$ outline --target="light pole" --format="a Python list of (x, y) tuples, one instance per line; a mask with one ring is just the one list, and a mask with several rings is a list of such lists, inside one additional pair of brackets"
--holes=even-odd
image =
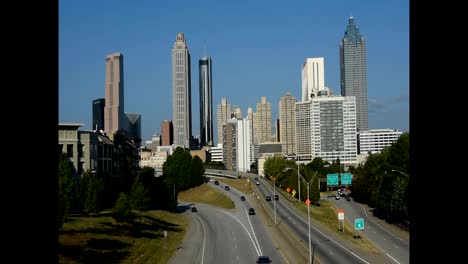
[[(310, 203), (309, 194), (310, 194), (309, 190), (310, 186), (315, 178), (317, 174), (318, 171), (315, 172), (315, 173), (309, 182), (305, 180), (305, 178), (301, 175), (300, 175), (299, 171), (297, 171), (300, 176), (302, 180), (302, 181), (306, 183), (307, 191), (307, 200), (306, 202), (308, 210), (308, 225), (309, 251), (309, 263), (312, 263), (313, 259), (312, 261), (311, 243), (310, 228)], [(286, 168), (282, 171), (286, 171), (290, 169), (297, 170), (291, 167), (287, 167), (289, 168)]]
[(300, 171), (299, 165), (299, 161), (297, 164), (298, 169), (297, 167), (297, 171), (298, 185), (298, 193), (299, 197), (298, 195), (299, 203), (301, 200), (301, 195), (300, 188), (301, 190), (300, 181), (300, 176), (299, 169)]
[(274, 198), (274, 222), (276, 228), (276, 199), (275, 188), (276, 190), (275, 185), (275, 178), (274, 176), (272, 177), (273, 179), (274, 195), (273, 200)]

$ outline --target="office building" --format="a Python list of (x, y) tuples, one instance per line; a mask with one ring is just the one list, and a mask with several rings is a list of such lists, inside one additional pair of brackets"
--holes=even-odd
[(161, 130), (162, 136), (161, 145), (164, 146), (169, 146), (173, 144), (173, 126), (172, 121), (168, 120), (164, 120), (161, 124)]
[(216, 162), (223, 162), (223, 148), (222, 144), (217, 144), (217, 146), (214, 146), (210, 148), (211, 161)]
[(213, 113), (212, 90), (212, 64), (211, 57), (206, 56), (199, 60), (199, 96), (200, 118), (200, 146), (214, 146), (213, 137)]
[(295, 127), (296, 140), (295, 144), (296, 148), (296, 158), (299, 160), (312, 160), (311, 145), (311, 130), (310, 107), (311, 101), (305, 101), (301, 102), (298, 102), (295, 104), (296, 108), (296, 129)]
[(223, 140), (223, 125), (227, 123), (231, 118), (232, 108), (231, 104), (226, 101), (228, 100), (224, 97), (222, 97), (221, 103), (217, 105), (217, 140), (218, 144), (222, 144)]
[(254, 122), (253, 124), (254, 144), (259, 144), (265, 142), (271, 142), (272, 132), (271, 104), (267, 100), (265, 96), (262, 96), (260, 102), (257, 103), (257, 111), (253, 113), (253, 118)]
[(141, 114), (137, 113), (125, 113), (126, 120), (125, 121), (125, 125), (123, 129), (126, 131), (127, 135), (127, 139), (130, 140), (138, 149), (141, 145)]
[(358, 154), (366, 154), (370, 153), (374, 154), (378, 154), (385, 148), (390, 146), (397, 141), (403, 132), (399, 131), (395, 129), (373, 129), (369, 130), (363, 131), (358, 132)]
[(237, 169), (237, 133), (236, 129), (237, 119), (233, 118), (223, 125), (223, 162), (227, 170), (236, 171)]
[(279, 116), (280, 114), (278, 134), (279, 140), (277, 141), (282, 143), (282, 148), (283, 154), (287, 155), (296, 153), (295, 141), (296, 135), (296, 105), (297, 99), (288, 92), (284, 96), (280, 98), (279, 107)]
[(95, 131), (104, 131), (104, 116), (105, 100), (104, 98), (100, 98), (92, 101), (92, 121), (93, 119), (92, 125), (92, 129)]
[(125, 121), (124, 108), (124, 83), (123, 60), (123, 55), (120, 53), (113, 53), (106, 56), (106, 68), (105, 91), (104, 123), (104, 131), (107, 133), (115, 133), (117, 130), (122, 129)]
[(320, 96), (311, 100), (310, 109), (311, 139), (311, 150), (312, 158), (319, 157), (326, 161), (331, 162), (335, 161), (339, 158), (342, 164), (349, 165), (357, 165), (357, 148), (356, 125), (356, 108), (355, 97), (351, 96), (347, 97), (337, 96)]
[(324, 60), (323, 56), (318, 58), (307, 58), (302, 67), (302, 101), (308, 101), (312, 98), (318, 96), (318, 92), (325, 89), (324, 68)]
[(190, 140), (192, 135), (191, 104), (191, 83), (190, 54), (183, 33), (178, 33), (172, 51), (172, 69), (173, 91), (173, 128), (174, 144), (177, 146), (181, 146), (185, 148), (190, 148)]
[(242, 113), (241, 109), (237, 106), (233, 106), (233, 111), (231, 115), (231, 118), (242, 119)]
[(359, 29), (354, 22), (354, 18), (350, 16), (345, 34), (340, 44), (340, 74), (341, 96), (354, 96), (356, 100), (357, 130), (362, 131), (368, 130), (368, 103), (367, 86), (366, 63), (366, 39), (360, 34)]
[(249, 142), (250, 142), (250, 133), (249, 129), (250, 127), (249, 125), (250, 121), (246, 118), (241, 119), (237, 119), (236, 127), (237, 141), (237, 154), (236, 152), (237, 157), (236, 162), (237, 160), (237, 171), (246, 172), (250, 171), (251, 159), (250, 154), (251, 156), (251, 150)]

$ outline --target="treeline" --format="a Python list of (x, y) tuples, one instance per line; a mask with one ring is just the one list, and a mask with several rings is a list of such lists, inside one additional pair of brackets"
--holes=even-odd
[(378, 216), (390, 222), (409, 224), (409, 170), (410, 166), (409, 161), (409, 133), (403, 133), (400, 137), (397, 142), (386, 148), (379, 154), (370, 154), (365, 164), (356, 168), (350, 168), (350, 172), (354, 175), (351, 188), (352, 195), (355, 200), (375, 208), (374, 213)]
[(150, 209), (159, 209), (171, 211), (176, 210), (178, 193), (206, 182), (203, 161), (197, 156), (193, 157), (180, 146), (167, 159), (163, 166), (163, 175), (155, 178), (155, 170), (150, 167), (143, 167), (140, 171), (134, 166), (135, 162), (129, 149), (127, 154), (125, 148), (118, 141), (113, 143), (121, 153), (120, 158), (121, 165), (120, 170), (112, 174), (101, 173), (93, 174), (89, 171), (84, 172), (83, 176), (76, 181), (73, 177), (73, 167), (63, 154), (59, 156), (59, 171), (58, 175), (59, 189), (59, 212), (57, 222), (59, 230), (61, 229), (68, 213), (80, 213), (92, 215), (111, 208), (114, 219), (119, 222), (129, 222), (140, 216), (142, 211)]

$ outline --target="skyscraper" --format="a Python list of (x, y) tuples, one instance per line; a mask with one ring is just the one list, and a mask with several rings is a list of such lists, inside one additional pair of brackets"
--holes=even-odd
[(104, 124), (104, 129), (106, 133), (112, 133), (123, 128), (125, 120), (124, 107), (124, 88), (123, 55), (120, 53), (113, 53), (106, 56), (106, 68), (105, 91)]
[(302, 160), (312, 160), (311, 147), (311, 126), (310, 109), (311, 101), (303, 101), (295, 103), (296, 107), (296, 140), (295, 144), (296, 148), (296, 155), (297, 159)]
[(231, 104), (227, 103), (227, 98), (223, 97), (220, 104), (217, 105), (217, 127), (218, 131), (217, 136), (217, 144), (222, 144), (223, 142), (223, 125), (227, 123), (231, 118), (232, 107)]
[(191, 126), (191, 85), (190, 54), (183, 33), (178, 33), (172, 49), (172, 69), (173, 91), (173, 116), (174, 138), (174, 144), (177, 146), (181, 146), (186, 148), (190, 148), (190, 140), (192, 135)]
[(104, 98), (100, 98), (92, 101), (93, 108), (92, 109), (92, 121), (93, 119), (92, 125), (92, 129), (98, 131), (100, 130), (104, 130), (104, 114), (105, 100)]
[(318, 96), (318, 92), (325, 89), (324, 68), (324, 60), (323, 56), (318, 58), (307, 58), (302, 67), (302, 101), (308, 101), (312, 98)]
[(291, 95), (288, 91), (284, 96), (280, 98), (279, 107), (280, 122), (279, 129), (279, 140), (282, 144), (282, 148), (283, 154), (287, 154), (285, 155), (296, 153), (295, 145), (296, 123), (296, 115), (295, 106), (297, 101), (295, 97)]
[(254, 137), (254, 144), (259, 144), (265, 142), (271, 142), (272, 130), (271, 104), (267, 101), (265, 96), (261, 96), (261, 101), (257, 103), (257, 111), (253, 115), (254, 125), (253, 123)]
[(212, 86), (212, 64), (211, 57), (206, 57), (206, 56), (199, 60), (199, 96), (200, 118), (200, 146), (202, 147), (206, 145), (213, 146), (213, 127)]
[(368, 104), (367, 87), (366, 64), (366, 43), (365, 38), (359, 32), (359, 28), (354, 23), (354, 18), (350, 16), (348, 25), (343, 39), (340, 44), (340, 74), (341, 96), (354, 96), (356, 99), (357, 131), (363, 131), (368, 129)]

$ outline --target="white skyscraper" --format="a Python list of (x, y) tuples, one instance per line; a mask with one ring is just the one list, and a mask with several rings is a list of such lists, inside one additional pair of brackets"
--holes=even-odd
[(271, 104), (267, 101), (265, 96), (261, 96), (261, 101), (257, 103), (257, 111), (253, 115), (253, 119), (254, 121), (253, 125), (254, 133), (253, 131), (254, 137), (254, 144), (259, 144), (265, 142), (271, 142), (272, 130), (271, 106)]
[(280, 141), (282, 144), (282, 149), (284, 155), (292, 154), (296, 153), (295, 144), (296, 132), (296, 118), (295, 103), (297, 102), (296, 97), (292, 96), (290, 92), (287, 92), (284, 96), (280, 98), (279, 107), (279, 119), (280, 123), (279, 127)]
[(325, 90), (324, 69), (324, 60), (323, 56), (318, 58), (307, 58), (302, 67), (302, 101), (309, 101), (312, 97), (317, 97), (320, 90)]
[(311, 101), (306, 101), (304, 102), (298, 102), (294, 105), (296, 105), (296, 127), (295, 131), (296, 137), (296, 157), (300, 160), (312, 160), (311, 147), (311, 136), (310, 107)]
[(237, 119), (237, 126), (236, 130), (237, 134), (237, 161), (236, 159), (237, 165), (237, 171), (246, 172), (250, 170), (250, 156), (251, 152), (250, 145), (249, 140), (250, 142), (250, 121), (245, 118), (241, 119)]

